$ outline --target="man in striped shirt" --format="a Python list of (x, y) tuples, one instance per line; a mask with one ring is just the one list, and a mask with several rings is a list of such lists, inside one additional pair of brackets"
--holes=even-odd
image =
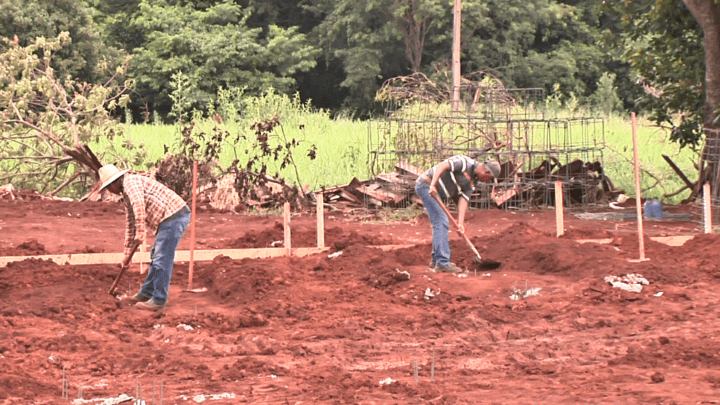
[(475, 189), (475, 185), (478, 181), (489, 182), (500, 175), (500, 164), (494, 160), (489, 160), (483, 163), (476, 162), (467, 156), (457, 155), (447, 159), (423, 173), (417, 180), (415, 187), (417, 195), (421, 198), (425, 209), (430, 219), (432, 230), (432, 247), (430, 269), (440, 272), (456, 273), (461, 270), (450, 262), (451, 254), (448, 237), (449, 233), (449, 219), (436, 200), (435, 196), (445, 199), (458, 197), (458, 232), (464, 233), (464, 219), (470, 198)]
[(141, 243), (147, 227), (155, 233), (155, 241), (151, 251), (151, 262), (146, 279), (139, 292), (126, 300), (140, 308), (154, 311), (162, 309), (166, 305), (176, 250), (190, 219), (190, 211), (183, 199), (164, 185), (148, 177), (126, 173), (130, 170), (119, 170), (113, 165), (106, 165), (98, 170), (100, 179), (103, 183), (99, 190), (107, 189), (114, 194), (122, 195), (126, 210), (125, 259), (129, 257), (135, 245)]

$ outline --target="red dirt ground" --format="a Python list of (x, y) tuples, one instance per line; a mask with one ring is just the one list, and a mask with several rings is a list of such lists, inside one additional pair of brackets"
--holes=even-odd
[[(167, 308), (155, 314), (124, 305), (107, 293), (118, 272), (119, 265), (72, 266), (28, 258), (0, 268), (0, 404), (117, 404), (122, 394), (153, 404), (209, 403), (306, 404), (650, 404), (718, 403), (720, 396), (720, 330), (716, 310), (720, 294), (719, 236), (700, 234), (700, 224), (673, 220), (645, 221), (645, 262), (637, 262), (639, 251), (636, 221), (585, 220), (565, 215), (566, 236), (555, 237), (555, 211), (522, 213), (494, 210), (468, 212), (466, 231), (482, 255), (502, 262), (501, 268), (490, 271), (475, 268), (472, 252), (455, 233), (450, 236), (455, 262), (470, 271), (466, 277), (429, 272), (430, 232), (427, 216), (395, 223), (335, 211), (325, 214), (326, 242), (330, 252), (305, 257), (233, 260), (225, 257), (195, 264), (193, 287), (207, 287), (207, 292), (188, 292), (188, 263), (176, 263)], [(109, 202), (0, 201), (0, 256), (121, 252), (124, 227), (123, 205)], [(282, 218), (202, 211), (197, 214), (197, 249), (264, 247), (283, 239)], [(292, 218), (292, 247), (314, 247), (316, 240), (314, 213), (295, 213)], [(638, 293), (626, 292), (603, 281), (606, 276), (639, 273), (650, 282)], [(135, 293), (143, 279), (135, 264), (121, 282), (119, 293)], [(651, 236), (696, 235), (680, 247), (654, 241)], [(512, 301), (513, 291), (540, 288), (539, 294)], [(372, 246), (410, 243), (415, 246), (386, 252)], [(611, 238), (609, 244), (579, 243), (578, 239)], [(68, 399), (63, 399), (63, 374), (67, 382)], [(189, 231), (179, 249), (189, 249)]]

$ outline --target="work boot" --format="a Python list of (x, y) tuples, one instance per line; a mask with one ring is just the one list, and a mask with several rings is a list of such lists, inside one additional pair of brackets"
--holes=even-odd
[(435, 269), (436, 272), (449, 273), (458, 273), (462, 271), (461, 269), (457, 267), (452, 263), (447, 263), (449, 264), (441, 265), (439, 263)]
[(144, 302), (148, 301), (151, 297), (145, 296), (140, 293), (137, 294), (133, 296), (127, 296), (121, 297), (121, 301), (129, 305), (134, 305), (140, 302)]
[(429, 265), (429, 269), (431, 270), (435, 270), (435, 269), (437, 265), (437, 264), (435, 260), (436, 259), (431, 259), (431, 261)]
[(153, 311), (157, 311), (163, 309), (165, 305), (156, 303), (153, 299), (143, 302), (139, 302), (134, 306), (136, 307), (145, 310)]

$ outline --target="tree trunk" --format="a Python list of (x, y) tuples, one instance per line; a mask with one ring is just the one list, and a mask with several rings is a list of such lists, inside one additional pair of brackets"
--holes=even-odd
[(410, 64), (413, 72), (419, 71), (422, 61), (422, 56), (425, 38), (429, 30), (429, 16), (424, 17), (418, 22), (415, 18), (419, 12), (416, 1), (411, 1), (410, 6), (402, 20), (406, 24), (405, 33), (406, 57)]
[(705, 55), (705, 77), (704, 130), (706, 141), (699, 170), (699, 177), (693, 194), (697, 194), (701, 191), (703, 183), (710, 182), (714, 198), (720, 196), (720, 116), (717, 111), (720, 106), (720, 5), (715, 4), (714, 0), (683, 0), (703, 31), (703, 44)]

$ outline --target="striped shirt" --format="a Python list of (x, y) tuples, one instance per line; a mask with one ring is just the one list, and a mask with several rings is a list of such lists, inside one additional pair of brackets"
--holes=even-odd
[[(468, 157), (463, 155), (456, 155), (445, 160), (441, 163), (449, 162), (450, 166), (450, 170), (443, 173), (438, 181), (438, 194), (443, 199), (456, 196), (459, 193), (465, 200), (469, 201), (471, 196), (475, 189), (475, 183), (478, 179), (475, 176), (475, 171), (479, 163)], [(435, 166), (424, 173), (431, 181), (437, 166)], [(429, 186), (430, 181), (426, 180)]]
[(125, 254), (129, 254), (137, 234), (138, 239), (142, 239), (146, 231), (146, 224), (155, 234), (161, 222), (181, 210), (186, 204), (184, 200), (174, 192), (164, 185), (146, 176), (127, 174), (123, 176), (123, 198), (126, 208)]

